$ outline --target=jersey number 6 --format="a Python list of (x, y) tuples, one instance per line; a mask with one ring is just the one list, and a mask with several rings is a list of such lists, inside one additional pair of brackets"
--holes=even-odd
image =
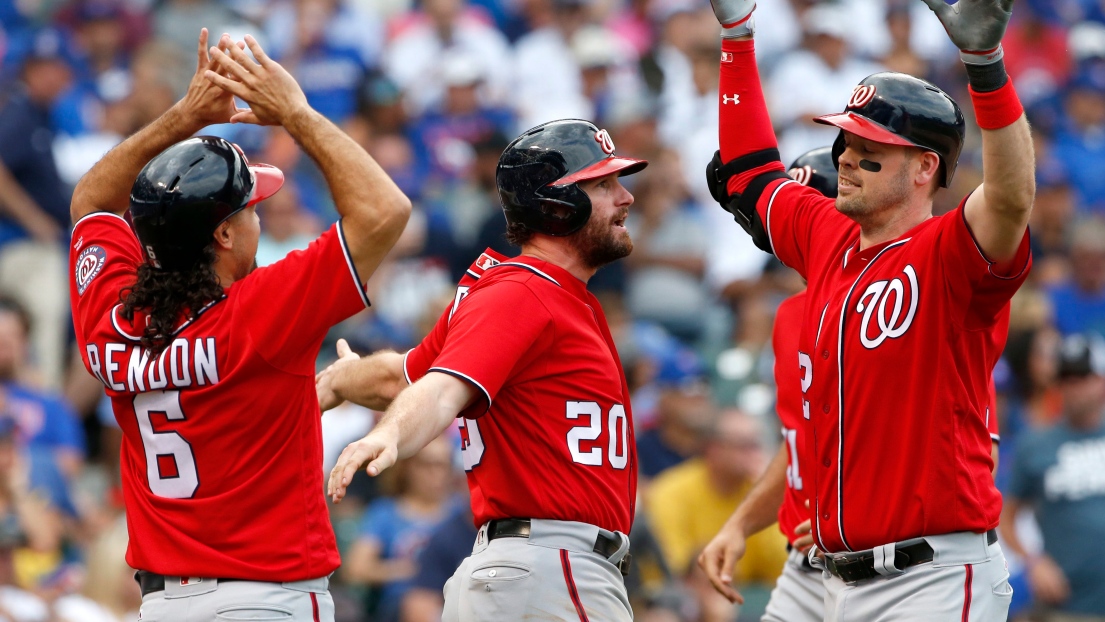
[[(597, 444), (587, 451), (581, 450), (581, 441), (597, 441), (603, 430), (602, 410), (597, 402), (579, 402), (569, 401), (567, 405), (566, 418), (574, 420), (584, 416), (588, 416), (588, 424), (574, 427), (567, 433), (567, 443), (573, 462), (591, 466), (601, 466), (603, 461), (603, 448)], [(625, 469), (628, 462), (628, 423), (624, 405), (614, 404), (608, 413), (608, 426), (609, 446), (607, 455), (611, 466), (616, 469)]]
[(176, 432), (159, 432), (154, 429), (152, 415), (162, 415), (169, 421), (182, 421), (186, 419), (181, 407), (179, 391), (153, 391), (136, 394), (133, 403), (145, 455), (147, 474), (150, 490), (159, 497), (178, 499), (191, 498), (199, 486), (198, 475), (191, 444)]

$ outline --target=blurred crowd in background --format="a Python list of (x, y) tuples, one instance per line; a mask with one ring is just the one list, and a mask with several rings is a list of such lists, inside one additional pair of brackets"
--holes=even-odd
[[(756, 620), (785, 559), (785, 540), (774, 528), (753, 539), (735, 577), (748, 602), (738, 609), (713, 592), (693, 560), (746, 493), (780, 442), (774, 403), (770, 338), (775, 306), (803, 286), (798, 276), (752, 246), (744, 232), (711, 200), (702, 174), (718, 143), (718, 26), (705, 0), (0, 0), (0, 620), (88, 622), (136, 620), (140, 596), (123, 559), (127, 538), (118, 483), (118, 430), (98, 384), (86, 374), (72, 346), (66, 265), (71, 188), (103, 153), (177, 101), (194, 69), (199, 28), (239, 39), (249, 32), (297, 78), (312, 104), (361, 143), (413, 199), (416, 212), (390, 258), (369, 283), (374, 307), (334, 329), (360, 352), (412, 347), (452, 298), (459, 274), (488, 246), (511, 255), (494, 183), (495, 162), (508, 141), (524, 129), (554, 118), (579, 117), (609, 130), (620, 154), (652, 161), (647, 170), (624, 181), (636, 198), (628, 224), (636, 245), (631, 257), (602, 269), (590, 283), (606, 309), (632, 388), (642, 487), (633, 541), (635, 569), (627, 581), (639, 621)], [(1004, 43), (1006, 64), (1034, 127), (1038, 193), (1031, 226), (1035, 265), (1030, 279), (1014, 299), (1008, 347), (995, 373), (1001, 429), (999, 487), (1016, 478), (1024, 509), (1015, 519), (1025, 556), (1012, 555), (1015, 619), (1030, 620), (1045, 604), (1105, 616), (1105, 602), (1084, 592), (1105, 593), (1105, 570), (1095, 561), (1077, 569), (1057, 551), (1079, 549), (1091, 556), (1105, 533), (1105, 434), (1093, 433), (1064, 476), (1085, 483), (1066, 496), (1046, 485), (1037, 492), (1047, 510), (1033, 519), (1033, 490), (1018, 473), (1018, 446), (1063, 423), (1071, 379), (1059, 379), (1057, 359), (1065, 335), (1105, 331), (1105, 3), (1098, 0), (1019, 0)], [(884, 68), (927, 78), (959, 100), (969, 120), (968, 140), (951, 188), (936, 195), (937, 212), (946, 212), (981, 181), (980, 132), (973, 124), (962, 65), (939, 23), (919, 0), (767, 0), (756, 9), (759, 69), (785, 162), (834, 140), (835, 130), (811, 123), (810, 117), (841, 110), (856, 82)], [(344, 558), (332, 585), (340, 620), (431, 621), (440, 616), (442, 588), (474, 538), (455, 438), (444, 438), (375, 481), (360, 475), (349, 499), (330, 510)], [(205, 130), (238, 143), (253, 160), (277, 165), (289, 176), (285, 188), (261, 208), (261, 266), (307, 244), (337, 217), (321, 175), (282, 129), (229, 125)], [(343, 446), (371, 429), (376, 413), (347, 404), (323, 416), (328, 470)], [(1105, 364), (1077, 396), (1098, 412), (1105, 408)], [(1033, 560), (1054, 558), (1063, 578), (1033, 576)], [(332, 357), (329, 343), (320, 355), (320, 368)]]

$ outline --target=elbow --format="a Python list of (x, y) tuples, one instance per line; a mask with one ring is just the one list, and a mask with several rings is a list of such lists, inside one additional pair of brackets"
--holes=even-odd
[(405, 228), (412, 212), (413, 207), (410, 199), (403, 192), (398, 192), (398, 195), (391, 203), (388, 210), (387, 221), (388, 227), (400, 232)]

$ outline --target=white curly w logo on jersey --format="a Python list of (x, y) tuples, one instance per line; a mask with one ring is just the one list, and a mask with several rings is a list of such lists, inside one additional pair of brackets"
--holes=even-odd
[[(900, 277), (889, 280), (877, 281), (869, 285), (859, 299), (856, 311), (863, 314), (860, 332), (861, 343), (868, 349), (878, 348), (887, 338), (899, 338), (908, 331), (914, 318), (919, 298), (919, 289), (915, 271), (910, 264), (903, 269), (908, 282), (908, 293), (906, 289), (906, 285)], [(908, 309), (903, 316), (903, 311), (908, 303)]]

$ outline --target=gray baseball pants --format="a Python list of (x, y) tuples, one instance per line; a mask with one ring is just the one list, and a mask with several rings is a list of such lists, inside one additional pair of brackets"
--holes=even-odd
[(914, 621), (937, 622), (1006, 622), (1013, 591), (1008, 581), (1009, 575), (1003, 553), (998, 542), (988, 545), (985, 534), (960, 532), (924, 538), (934, 550), (934, 561), (910, 567), (897, 574), (865, 580), (849, 585), (831, 574), (825, 581), (826, 595), (825, 622), (887, 622)]
[(216, 579), (186, 579), (182, 585), (181, 577), (166, 577), (165, 590), (148, 593), (143, 599), (139, 618), (140, 622), (226, 622), (248, 620), (257, 621), (334, 622), (334, 603), (328, 591), (328, 577), (295, 582), (281, 583), (242, 581), (221, 582)]
[(806, 555), (794, 549), (789, 552), (787, 561), (771, 595), (761, 622), (820, 622), (825, 619), (825, 590), (823, 582), (822, 571), (818, 569), (811, 569), (808, 564), (803, 564)]
[[(629, 622), (633, 617), (623, 579), (615, 565), (628, 553), (629, 541), (623, 534), (606, 531), (586, 523), (533, 519), (531, 523), (531, 534), (528, 538), (504, 537), (487, 542), (487, 524), (479, 530), (471, 556), (465, 559), (444, 587), (445, 603), (441, 622), (485, 622), (533, 620), (572, 622)], [(600, 532), (609, 537), (621, 537), (622, 546), (608, 559), (594, 552), (596, 539)]]

